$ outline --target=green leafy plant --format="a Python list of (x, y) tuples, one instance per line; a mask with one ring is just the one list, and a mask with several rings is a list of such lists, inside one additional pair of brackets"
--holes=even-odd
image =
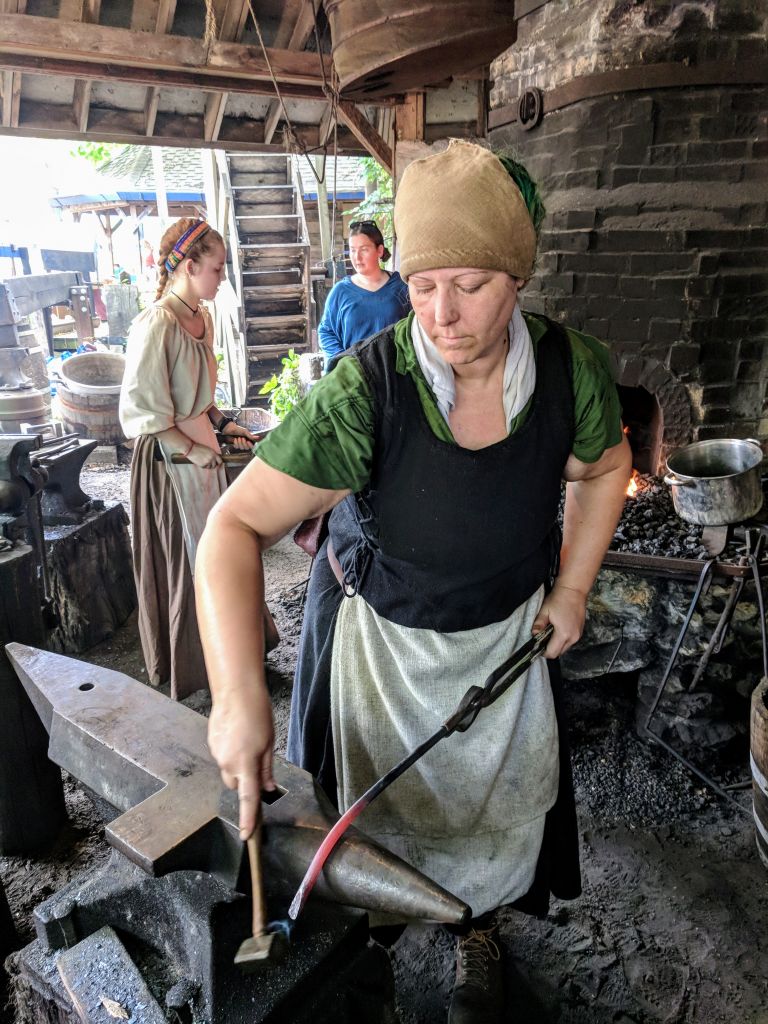
[(98, 167), (104, 163), (109, 161), (117, 155), (124, 147), (120, 144), (93, 142), (85, 142), (78, 144), (76, 149), (70, 151), (71, 156), (82, 157)]
[(282, 370), (265, 383), (259, 391), (260, 396), (269, 394), (271, 411), (282, 421), (291, 409), (300, 401), (301, 395), (299, 377), (299, 355), (291, 348), (287, 355), (282, 358)]
[(361, 203), (353, 209), (344, 212), (343, 216), (351, 220), (375, 220), (382, 233), (387, 247), (391, 249), (394, 235), (393, 216), (393, 183), (391, 175), (372, 157), (360, 158), (360, 176), (372, 189)]

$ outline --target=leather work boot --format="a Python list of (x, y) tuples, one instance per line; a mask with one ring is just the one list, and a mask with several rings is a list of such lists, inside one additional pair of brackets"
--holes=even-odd
[(457, 945), (456, 976), (448, 1014), (448, 1024), (499, 1024), (504, 1006), (501, 954), (497, 944), (498, 932), (495, 926), (484, 930), (474, 929), (466, 936), (459, 939)]

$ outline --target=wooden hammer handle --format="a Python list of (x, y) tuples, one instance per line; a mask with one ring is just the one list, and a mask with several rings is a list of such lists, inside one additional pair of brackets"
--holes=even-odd
[(252, 885), (252, 932), (254, 937), (264, 935), (266, 931), (266, 912), (262, 880), (261, 849), (261, 829), (262, 821), (260, 794), (257, 798), (257, 818), (254, 830), (247, 842)]

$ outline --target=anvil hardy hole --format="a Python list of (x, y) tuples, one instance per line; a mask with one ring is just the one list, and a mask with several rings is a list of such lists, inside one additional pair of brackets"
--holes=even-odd
[(79, 686), (79, 690), (84, 691), (88, 691), (93, 689), (94, 688), (94, 684), (90, 683), (84, 683)]
[(287, 790), (282, 789), (278, 786), (275, 790), (271, 791), (262, 790), (261, 797), (262, 802), (269, 805), (274, 803), (280, 799), (286, 794)]

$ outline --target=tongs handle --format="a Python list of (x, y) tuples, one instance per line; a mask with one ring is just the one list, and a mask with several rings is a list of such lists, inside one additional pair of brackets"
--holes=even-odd
[(469, 687), (456, 710), (444, 723), (445, 735), (449, 735), (456, 731), (464, 732), (472, 725), (480, 711), (496, 701), (530, 666), (534, 660), (544, 652), (554, 631), (554, 626), (550, 623), (523, 645), (506, 661), (491, 673), (483, 685)]

